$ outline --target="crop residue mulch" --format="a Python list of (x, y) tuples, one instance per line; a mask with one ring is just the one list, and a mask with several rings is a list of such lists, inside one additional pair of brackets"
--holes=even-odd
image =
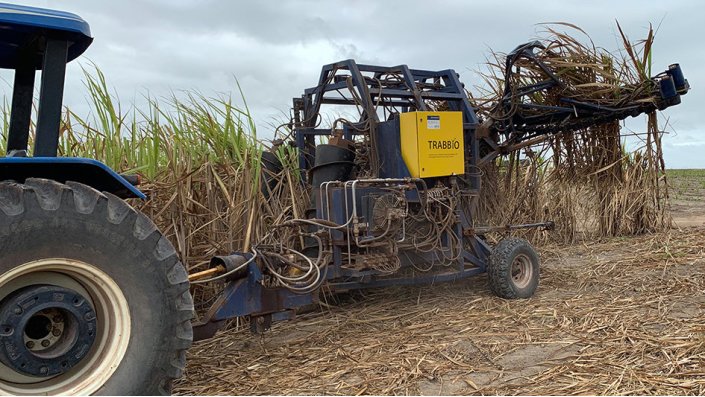
[(543, 264), (541, 285), (534, 299), (508, 302), (490, 295), (485, 276), (447, 285), (372, 290), (342, 296), (319, 312), (302, 315), (294, 321), (279, 323), (262, 337), (250, 334), (248, 330), (230, 330), (219, 333), (213, 340), (196, 343), (189, 353), (186, 376), (177, 383), (175, 392), (183, 394), (501, 394), (705, 394), (705, 228), (691, 228), (667, 233), (561, 247), (542, 247)]

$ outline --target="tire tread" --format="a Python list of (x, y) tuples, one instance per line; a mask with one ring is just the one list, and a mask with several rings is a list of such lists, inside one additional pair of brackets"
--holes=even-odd
[(123, 200), (109, 193), (102, 193), (86, 185), (70, 181), (64, 184), (51, 180), (35, 178), (28, 178), (23, 185), (10, 181), (0, 181), (0, 210), (8, 216), (17, 216), (25, 212), (27, 203), (35, 200), (43, 211), (57, 211), (61, 206), (62, 198), (73, 202), (71, 207), (77, 214), (99, 216), (112, 225), (120, 225), (130, 222), (129, 228), (134, 239), (141, 241), (143, 246), (151, 247), (155, 265), (161, 267), (161, 273), (169, 285), (165, 292), (174, 308), (176, 315), (172, 316), (174, 336), (161, 347), (164, 352), (170, 352), (168, 357), (162, 359), (158, 369), (160, 379), (155, 379), (152, 390), (137, 390), (137, 393), (170, 395), (173, 380), (182, 375), (186, 364), (186, 351), (191, 346), (193, 336), (191, 326), (194, 305), (189, 289), (189, 284), (186, 271), (173, 246), (161, 233), (150, 219), (134, 209)]
[(515, 237), (509, 237), (502, 240), (496, 245), (491, 254), (488, 263), (488, 267), (489, 285), (492, 292), (499, 297), (507, 299), (516, 299), (521, 298), (511, 284), (506, 275), (511, 271), (512, 259), (513, 253), (518, 249), (528, 247), (535, 256), (535, 252), (527, 240)]

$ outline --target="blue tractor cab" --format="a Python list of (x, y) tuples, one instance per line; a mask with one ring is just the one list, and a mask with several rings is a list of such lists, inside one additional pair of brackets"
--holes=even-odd
[[(93, 41), (88, 23), (73, 13), (0, 3), (0, 68), (15, 70), (9, 130), (7, 136), (7, 156), (0, 159), (0, 180), (10, 179), (21, 182), (32, 177), (46, 178), (61, 182), (72, 181), (83, 183), (102, 191), (107, 191), (124, 198), (145, 198), (144, 194), (131, 183), (105, 165), (93, 159), (71, 158), (57, 159), (66, 64), (83, 54)], [(37, 70), (42, 71), (34, 142), (33, 157), (27, 157), (35, 79)]]
[(0, 67), (14, 69), (29, 60), (36, 70), (41, 70), (44, 63), (42, 44), (47, 39), (62, 40), (66, 42), (67, 52), (67, 57), (65, 62), (69, 62), (82, 54), (89, 47), (93, 40), (88, 23), (75, 14), (59, 11), (42, 9), (31, 7), (6, 4), (0, 6), (0, 23), (3, 27), (2, 37), (3, 41), (0, 44)]

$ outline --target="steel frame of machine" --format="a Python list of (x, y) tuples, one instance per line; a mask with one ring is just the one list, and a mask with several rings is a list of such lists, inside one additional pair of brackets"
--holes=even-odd
[[(328, 231), (331, 261), (327, 264), (320, 285), (333, 292), (382, 286), (429, 284), (459, 280), (485, 272), (491, 248), (473, 228), (472, 212), (454, 208), (452, 232), (441, 237), (443, 250), (450, 250), (454, 238), (461, 248), (451, 264), (441, 271), (428, 273), (386, 274), (373, 269), (355, 270), (345, 266), (351, 262), (351, 239), (358, 248), (379, 237), (371, 235), (355, 238), (351, 232), (356, 226), (362, 211), (357, 207), (364, 197), (386, 189), (399, 189), (410, 203), (419, 203), (428, 189), (426, 179), (412, 178), (401, 156), (398, 117), (380, 121), (379, 108), (394, 107), (401, 112), (433, 110), (428, 103), (442, 104), (447, 111), (461, 112), (466, 174), (438, 178), (470, 197), (478, 197), (481, 186), (481, 175), (478, 171), (480, 139), (474, 137), (478, 121), (457, 73), (451, 69), (436, 71), (411, 69), (405, 65), (386, 67), (358, 64), (352, 59), (324, 66), (316, 86), (305, 90), (301, 98), (294, 98), (294, 141), (299, 154), (302, 185), (311, 185), (311, 171), (315, 169), (316, 137), (331, 136), (331, 128), (317, 128), (322, 105), (355, 106), (361, 109), (359, 122), (344, 124), (342, 131), (342, 139), (353, 141), (360, 135), (370, 134), (378, 151), (372, 154), (381, 165), (374, 176), (346, 181), (330, 180), (312, 188), (315, 199), (316, 217), (337, 225)], [(246, 275), (242, 269), (238, 279), (231, 281), (200, 323), (195, 326), (195, 339), (206, 338), (216, 330), (221, 322), (232, 317), (251, 315), (253, 331), (265, 330), (272, 321), (292, 317), (296, 308), (316, 302), (320, 288), (300, 294), (281, 287), (264, 287), (261, 283), (263, 275), (252, 254), (235, 253), (216, 263), (235, 262), (229, 269), (247, 267)], [(416, 261), (433, 262), (443, 261), (445, 253), (435, 251), (420, 254)], [(550, 221), (526, 226), (535, 227), (550, 227)], [(394, 76), (393, 81), (381, 82), (384, 76)], [(346, 97), (342, 90), (352, 94)]]

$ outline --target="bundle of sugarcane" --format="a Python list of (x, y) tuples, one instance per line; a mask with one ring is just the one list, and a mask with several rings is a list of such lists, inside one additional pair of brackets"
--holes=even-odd
[[(630, 153), (626, 147), (625, 136), (617, 120), (600, 121), (595, 119), (591, 125), (584, 126), (551, 120), (556, 130), (544, 135), (531, 147), (525, 147), (523, 153), (514, 151), (505, 159), (500, 159), (485, 167), (485, 189), (482, 199), (484, 221), (490, 223), (520, 222), (555, 216), (562, 240), (574, 240), (579, 230), (599, 235), (614, 235), (653, 232), (669, 225), (666, 210), (667, 190), (661, 146), (661, 133), (654, 110), (659, 96), (658, 84), (651, 76), (651, 51), (655, 33), (650, 28), (646, 39), (632, 44), (617, 24), (624, 46), (620, 51), (613, 53), (596, 46), (583, 30), (573, 25), (562, 23), (547, 26), (543, 38), (532, 46), (534, 58), (495, 53), (483, 78), (487, 84), (474, 99), (479, 114), (485, 123), (506, 123), (505, 140), (512, 137), (514, 125), (505, 121), (519, 115), (523, 121), (538, 118), (569, 102), (614, 108), (645, 109), (649, 112), (647, 131), (641, 134), (631, 132), (643, 145)], [(520, 87), (535, 86), (552, 78), (558, 82), (545, 89), (528, 92)], [(568, 33), (558, 31), (559, 26), (585, 36), (583, 41)]]

